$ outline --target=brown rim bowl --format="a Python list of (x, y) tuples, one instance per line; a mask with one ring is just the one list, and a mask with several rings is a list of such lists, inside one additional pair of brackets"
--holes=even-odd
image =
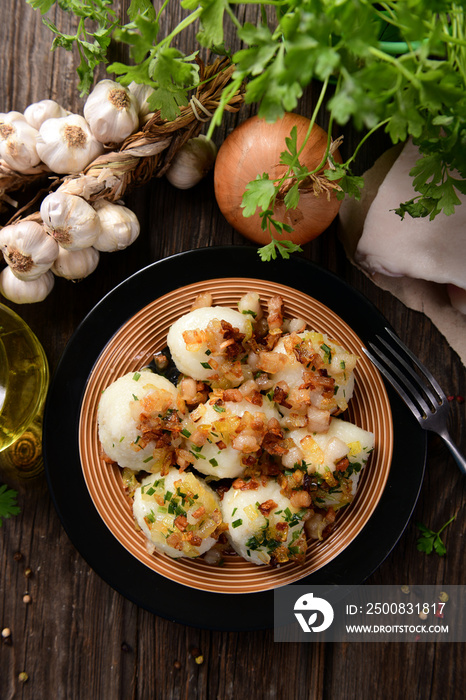
[[(118, 541), (137, 559), (158, 574), (186, 586), (217, 593), (232, 594), (264, 591), (299, 581), (327, 564), (342, 552), (368, 523), (382, 495), (389, 473), (393, 450), (393, 424), (389, 400), (379, 373), (361, 351), (362, 341), (344, 321), (325, 305), (301, 292), (277, 283), (258, 279), (236, 277), (206, 280), (177, 289), (155, 300), (143, 308), (122, 326), (103, 349), (89, 377), (81, 407), (79, 431), (79, 449), (84, 478), (92, 500), (101, 518)], [(128, 372), (138, 370), (149, 363), (154, 354), (165, 347), (168, 330), (176, 319), (189, 311), (196, 295), (208, 291), (212, 293), (214, 305), (234, 306), (246, 291), (257, 291), (263, 302), (278, 293), (284, 300), (284, 316), (304, 318), (309, 328), (323, 332), (360, 358), (355, 370), (355, 390), (348, 409), (342, 417), (375, 434), (375, 449), (361, 475), (357, 494), (352, 504), (339, 512), (334, 530), (326, 540), (309, 542), (304, 565), (291, 562), (278, 567), (254, 565), (235, 555), (227, 555), (222, 567), (207, 564), (203, 559), (173, 559), (161, 553), (150, 554), (147, 550), (144, 535), (135, 528), (130, 498), (126, 495), (119, 466), (106, 464), (100, 455), (97, 425), (97, 410), (101, 392), (118, 377)]]

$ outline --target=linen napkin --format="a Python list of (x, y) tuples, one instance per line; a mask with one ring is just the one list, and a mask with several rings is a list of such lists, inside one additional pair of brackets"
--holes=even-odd
[(365, 184), (361, 201), (347, 198), (341, 206), (339, 216), (339, 235), (349, 259), (381, 288), (389, 291), (408, 307), (426, 314), (444, 336), (466, 366), (466, 312), (465, 302), (466, 296), (466, 196), (457, 194), (462, 203), (450, 217), (441, 213), (432, 222), (427, 218), (414, 219), (407, 214), (403, 220), (393, 211), (401, 203), (416, 196), (409, 173), (419, 156), (417, 148), (409, 141), (403, 146), (395, 146), (384, 153), (364, 175)]

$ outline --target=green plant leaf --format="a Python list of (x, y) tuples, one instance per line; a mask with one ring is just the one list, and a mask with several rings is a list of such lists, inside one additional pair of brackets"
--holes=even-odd
[(196, 38), (202, 46), (209, 48), (216, 45), (220, 45), (223, 43), (224, 33), (223, 28), (224, 14), (228, 4), (227, 0), (201, 0), (200, 5), (202, 8), (202, 12), (200, 16), (201, 31), (197, 33)]
[(5, 484), (0, 487), (0, 528), (3, 524), (3, 518), (8, 518), (21, 512), (16, 500), (18, 492), (12, 489), (9, 489)]
[(57, 0), (25, 0), (34, 10), (39, 10), (43, 14), (47, 13), (51, 8), (56, 1)]
[(268, 173), (263, 173), (262, 175), (258, 175), (255, 180), (248, 183), (242, 199), (243, 215), (247, 217), (254, 215), (257, 209), (267, 210), (271, 201), (275, 194), (275, 188), (274, 184), (269, 178)]
[(422, 552), (429, 554), (435, 551), (440, 556), (444, 556), (447, 550), (440, 536), (443, 531), (449, 524), (455, 520), (456, 514), (446, 522), (438, 531), (434, 531), (421, 523), (416, 523), (416, 527), (420, 530), (421, 534), (417, 541), (417, 549)]
[(131, 0), (130, 6), (127, 11), (128, 16), (131, 20), (135, 20), (138, 15), (144, 14), (147, 18), (151, 20), (155, 20), (156, 12), (153, 4), (151, 0)]

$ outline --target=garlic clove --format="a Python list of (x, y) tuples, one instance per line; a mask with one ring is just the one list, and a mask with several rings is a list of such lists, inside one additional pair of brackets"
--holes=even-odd
[(38, 130), (44, 121), (50, 118), (59, 118), (64, 117), (70, 114), (69, 112), (59, 105), (55, 100), (45, 99), (29, 105), (24, 112), (24, 117), (29, 124)]
[(71, 280), (80, 280), (90, 275), (96, 268), (99, 262), (100, 254), (94, 247), (88, 247), (80, 250), (71, 251), (60, 247), (58, 256), (53, 264), (51, 271), (57, 276)]
[(94, 245), (101, 231), (100, 221), (93, 207), (81, 197), (61, 191), (57, 191), (47, 196), (43, 201), (40, 208), (40, 212), (44, 225), (45, 231), (63, 248), (73, 251), (78, 250)]
[(188, 189), (198, 184), (213, 166), (217, 153), (217, 149), (214, 143), (203, 135), (201, 135), (187, 141), (176, 153), (169, 168), (166, 173), (166, 177), (172, 185), (180, 189)]
[(41, 160), (54, 172), (61, 174), (75, 174), (80, 172), (97, 157), (103, 153), (103, 145), (95, 139), (86, 121), (81, 115), (72, 114), (65, 117), (48, 119), (41, 124), (37, 139), (37, 152)]
[(23, 119), (17, 118), (11, 118), (0, 123), (0, 156), (7, 164), (12, 169), (19, 172), (27, 171), (40, 163), (40, 158), (36, 148), (38, 132)]
[(139, 125), (138, 111), (139, 107), (136, 97), (126, 88), (113, 80), (101, 80), (95, 87), (86, 101), (84, 108), (84, 115), (95, 138), (102, 143), (120, 143), (137, 129)]
[(133, 94), (137, 101), (138, 107), (138, 114), (140, 122), (151, 112), (148, 102), (148, 98), (154, 93), (154, 88), (149, 85), (139, 84), (133, 81), (128, 87), (129, 91)]
[(21, 304), (33, 303), (43, 301), (51, 291), (54, 285), (54, 275), (49, 270), (37, 278), (32, 280), (23, 280), (16, 277), (10, 267), (6, 267), (0, 274), (0, 293), (7, 299), (14, 303)]
[(50, 269), (59, 252), (58, 244), (46, 234), (43, 228), (38, 222), (25, 220), (5, 227), (0, 232), (0, 248), (7, 263), (16, 277), (23, 280), (34, 280)]
[(124, 249), (133, 243), (139, 235), (140, 231), (140, 227), (139, 222), (135, 214), (129, 209), (122, 205), (112, 203), (105, 200), (97, 200), (94, 205), (95, 210), (99, 218), (101, 225), (101, 232), (93, 246), (98, 250), (104, 252), (112, 252)]

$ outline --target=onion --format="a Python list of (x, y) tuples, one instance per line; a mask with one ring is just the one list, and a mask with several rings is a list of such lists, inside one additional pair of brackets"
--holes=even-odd
[[(235, 129), (224, 141), (218, 152), (214, 173), (215, 196), (220, 210), (230, 224), (244, 236), (260, 244), (270, 243), (270, 233), (261, 229), (261, 219), (258, 212), (250, 217), (244, 217), (241, 204), (247, 184), (266, 171), (273, 182), (285, 174), (286, 166), (280, 164), (280, 154), (286, 149), (285, 138), (289, 137), (293, 126), (297, 126), (297, 137), (298, 151), (303, 143), (311, 120), (299, 114), (286, 113), (283, 117), (272, 124), (256, 116), (249, 118)], [(317, 237), (328, 227), (337, 215), (341, 203), (336, 196), (336, 183), (330, 181), (320, 172), (316, 186), (322, 190), (316, 194), (314, 187), (300, 188), (300, 196), (297, 208), (286, 210), (283, 200), (284, 193), (277, 196), (274, 211), (274, 219), (289, 225), (294, 231), (283, 236), (297, 244), (303, 244)], [(311, 133), (299, 161), (311, 171), (320, 164), (327, 147), (327, 133), (315, 123)], [(342, 162), (339, 152), (335, 149), (332, 154), (336, 162)]]

